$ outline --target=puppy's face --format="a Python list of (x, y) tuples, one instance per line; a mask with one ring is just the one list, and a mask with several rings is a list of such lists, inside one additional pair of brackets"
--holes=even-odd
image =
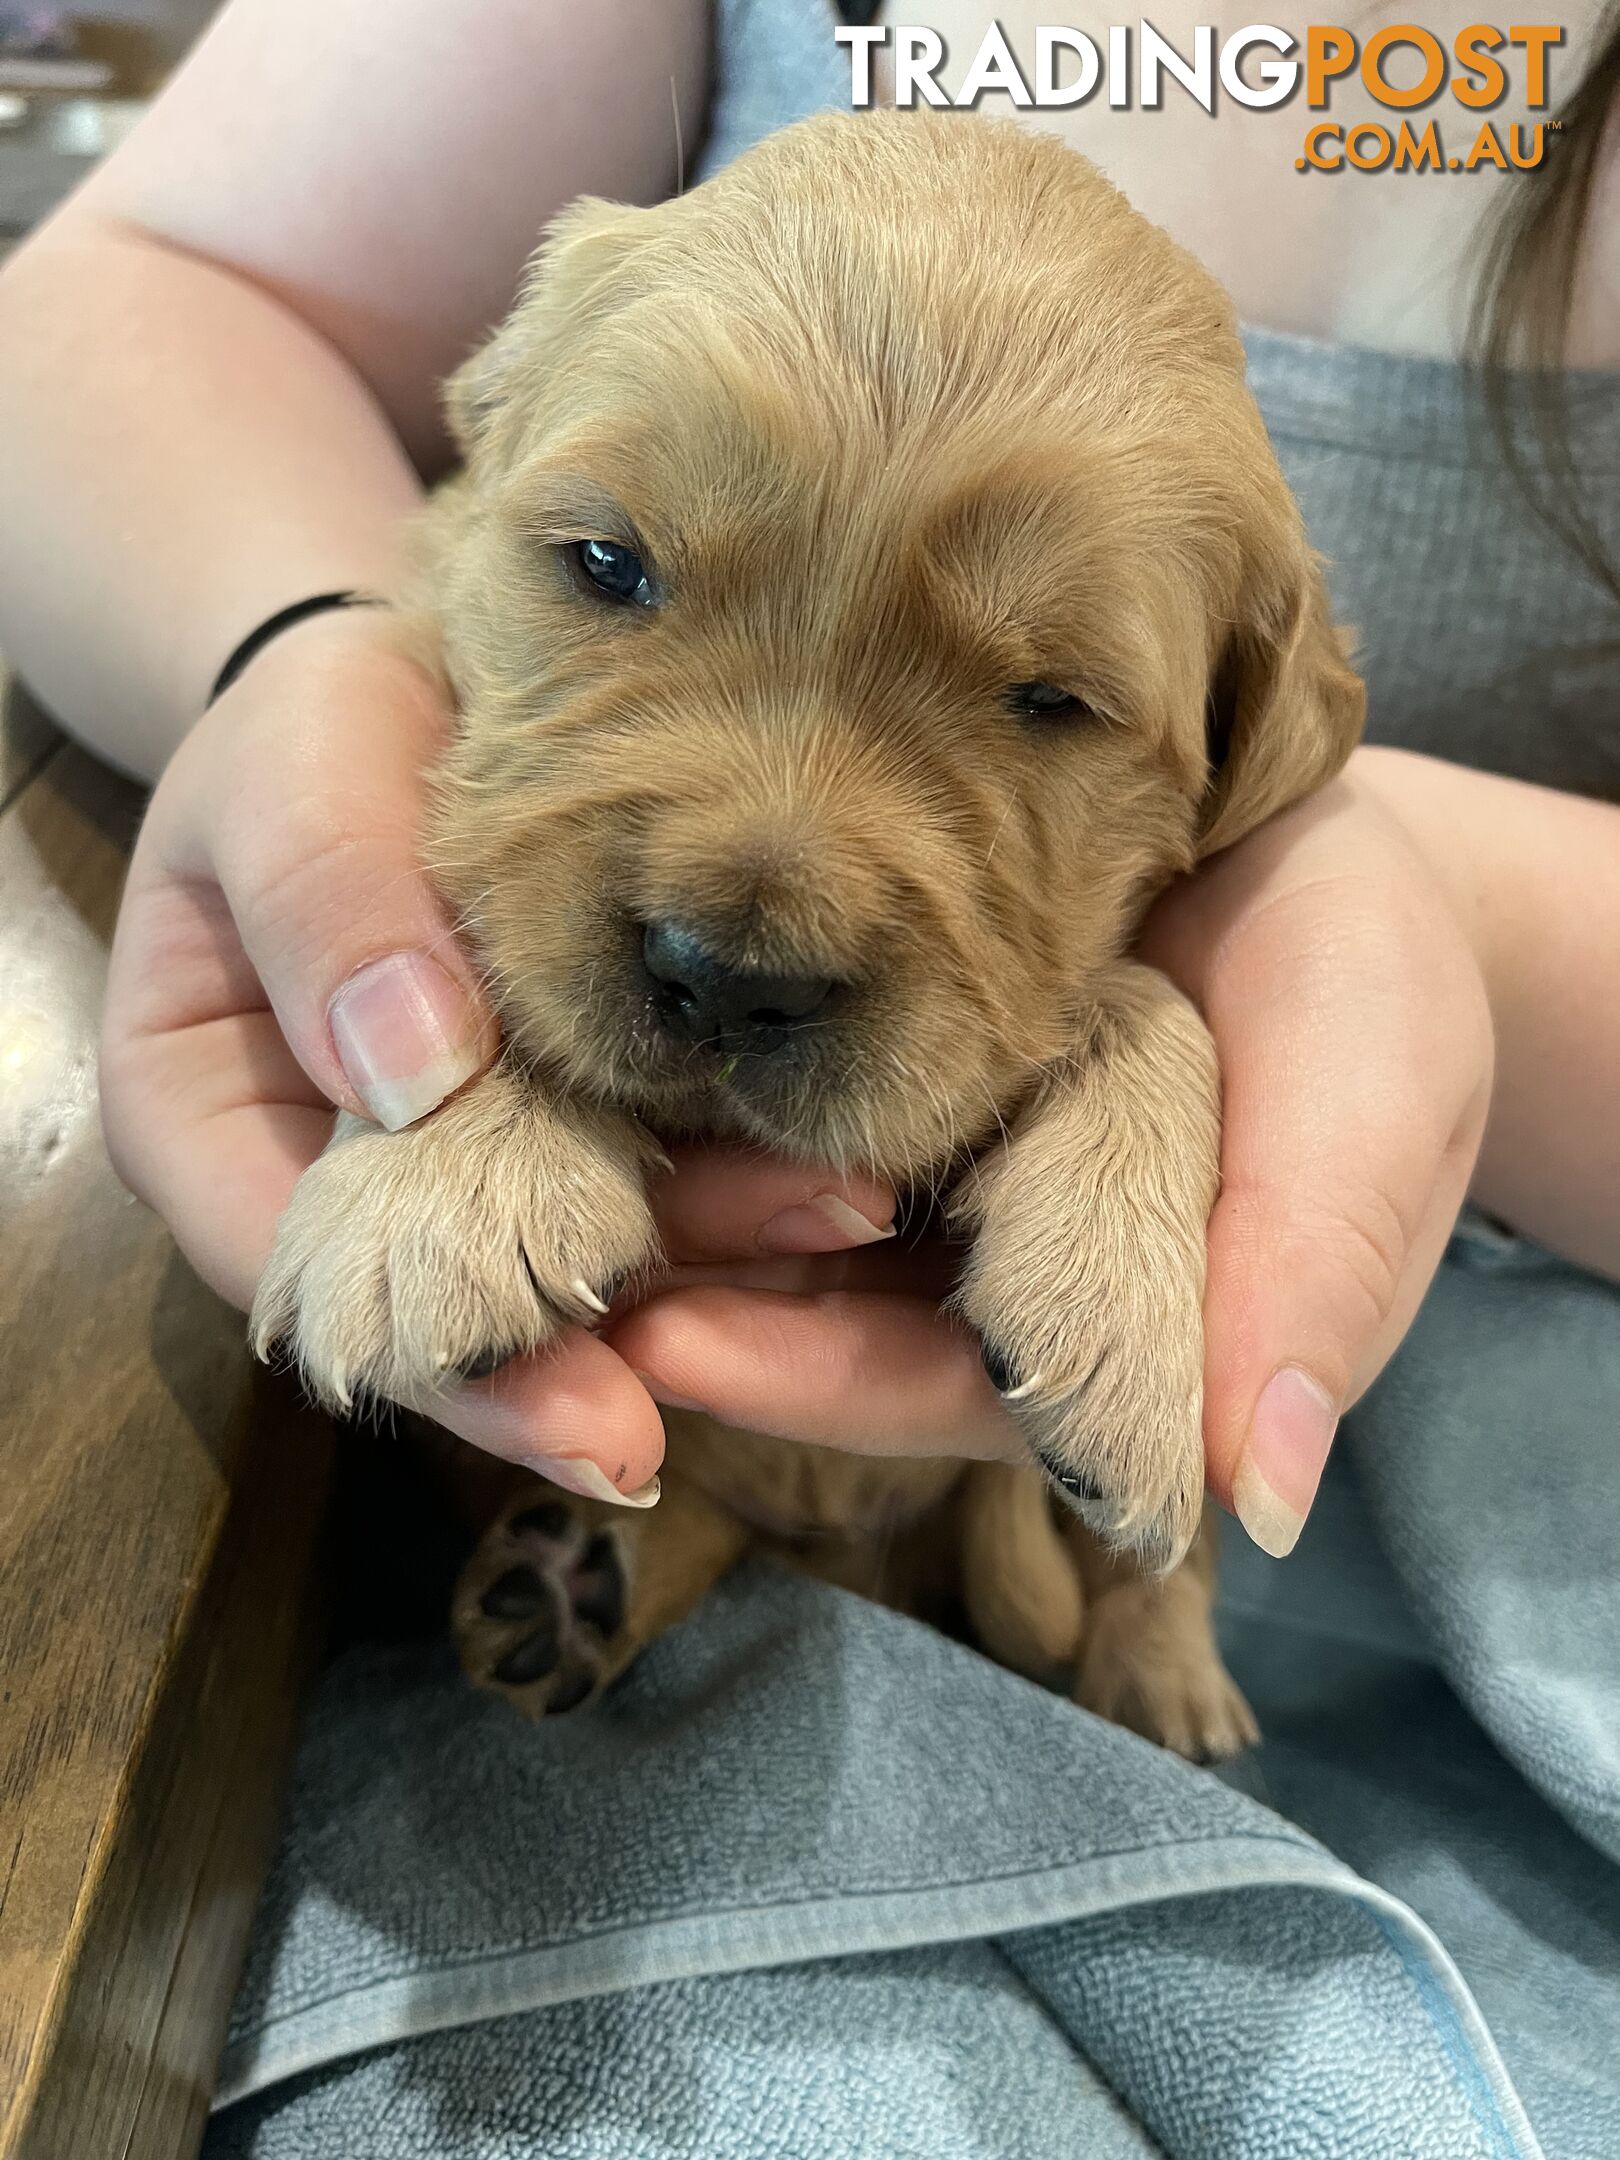
[(491, 968), (514, 1039), (571, 1085), (624, 1103), (657, 1125), (737, 1132), (794, 1152), (913, 1177), (981, 1138), (1083, 1026), (1089, 995), (1157, 884), (1335, 769), (1355, 737), (1359, 691), (1339, 658), (1299, 524), (1241, 383), (1241, 360), (1221, 295), (1070, 152), (1008, 129), (892, 116), (807, 123), (657, 213), (582, 206), (556, 232), (520, 309), (452, 392), (469, 473), (441, 512), (438, 598), (466, 723), (445, 770), (436, 859)]

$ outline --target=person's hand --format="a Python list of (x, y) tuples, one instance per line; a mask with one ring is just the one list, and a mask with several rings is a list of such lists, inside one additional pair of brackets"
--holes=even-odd
[[(1441, 886), (1355, 766), (1341, 781), (1237, 845), (1165, 895), (1148, 922), (1142, 948), (1202, 1009), (1215, 1037), (1224, 1079), (1222, 1190), (1210, 1227), (1206, 1306), (1205, 1431), (1209, 1486), (1269, 1552), (1289, 1550), (1315, 1492), (1339, 1413), (1368, 1386), (1401, 1340), (1432, 1277), (1467, 1189), (1489, 1102), (1494, 1052), (1489, 1005), (1476, 952)], [(891, 1248), (823, 1265), (819, 1295), (723, 1282), (671, 1288), (616, 1325), (609, 1338), (663, 1401), (697, 1403), (739, 1427), (864, 1450), (1021, 1456), (1016, 1430), (985, 1379), (973, 1340), (936, 1305), (948, 1268), (938, 1250), (913, 1255)]]
[[(494, 1058), (499, 1036), (475, 975), (417, 864), (422, 781), (450, 722), (440, 685), (397, 646), (390, 620), (368, 609), (314, 618), (276, 638), (198, 723), (158, 784), (132, 862), (112, 953), (101, 1062), (103, 1117), (112, 1159), (126, 1182), (164, 1217), (199, 1274), (231, 1303), (247, 1308), (293, 1184), (327, 1141), (336, 1104), (396, 1127), (426, 1115)], [(656, 1470), (664, 1446), (657, 1411), (638, 1379), (601, 1341), (580, 1333), (551, 1358), (516, 1361), (484, 1382), (445, 1392), (438, 1414), (465, 1439), (594, 1491), (633, 1492)], [(895, 1202), (884, 1188), (751, 1158), (688, 1162), (653, 1195), (662, 1234), (674, 1258), (708, 1263), (832, 1250), (882, 1236)]]
[(1222, 1186), (1210, 1227), (1206, 1299), (1205, 1434), (1210, 1486), (1267, 1551), (1290, 1550), (1314, 1496), (1339, 1414), (1367, 1390), (1404, 1338), (1433, 1277), (1468, 1191), (1490, 1104), (1495, 1054), (1491, 1008), (1478, 953), (1448, 894), (1356, 763), (1338, 783), (1265, 826), (1168, 894), (1150, 918), (1143, 949), (1201, 1008), (1214, 1035), (1223, 1077)]

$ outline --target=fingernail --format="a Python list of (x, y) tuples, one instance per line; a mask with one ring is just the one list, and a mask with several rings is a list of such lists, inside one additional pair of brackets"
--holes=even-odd
[(755, 1235), (759, 1250), (776, 1255), (807, 1255), (837, 1251), (889, 1240), (896, 1234), (894, 1224), (877, 1225), (837, 1194), (828, 1192), (776, 1214)]
[(1326, 1391), (1306, 1373), (1289, 1367), (1274, 1375), (1258, 1399), (1245, 1451), (1232, 1486), (1235, 1512), (1252, 1540), (1272, 1557), (1284, 1557), (1294, 1548), (1317, 1490), (1335, 1432), (1338, 1413)]
[(329, 1017), (334, 1042), (346, 1077), (371, 1116), (387, 1130), (398, 1131), (432, 1111), (477, 1071), (483, 1062), (483, 1026), (461, 987), (425, 952), (399, 952), (369, 964), (348, 979), (332, 1000)]
[(580, 1496), (635, 1509), (651, 1509), (660, 1499), (660, 1479), (656, 1474), (635, 1491), (626, 1493), (612, 1483), (598, 1465), (584, 1458), (539, 1457), (532, 1459), (532, 1467), (554, 1484)]

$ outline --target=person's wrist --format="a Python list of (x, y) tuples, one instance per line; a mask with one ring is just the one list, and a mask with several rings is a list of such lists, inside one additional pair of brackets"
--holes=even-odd
[(243, 690), (257, 691), (278, 679), (289, 682), (373, 657), (389, 668), (408, 665), (413, 658), (396, 610), (381, 603), (330, 608), (292, 620), (245, 657), (240, 666), (203, 708), (206, 713), (227, 702), (241, 703)]
[(292, 625), (254, 654), (231, 685), (200, 714), (191, 732), (195, 749), (208, 743), (207, 760), (216, 772), (240, 764), (245, 729), (266, 728), (280, 743), (290, 738), (293, 716), (331, 711), (407, 713), (418, 725), (411, 730), (442, 739), (452, 704), (452, 693), (417, 620), (405, 612), (384, 606), (324, 612)]
[(189, 824), (236, 906), (250, 896), (244, 941), (300, 1063), (332, 1102), (395, 1131), (426, 1116), (490, 1062), (500, 1038), (487, 1001), (417, 858), (421, 790), (449, 727), (451, 694), (416, 617), (389, 608), (328, 610), (292, 624), (257, 651), (197, 724), (172, 763), (167, 785), (192, 805)]
[(217, 702), (259, 653), (275, 641), (306, 622), (321, 617), (380, 607), (385, 604), (381, 596), (354, 587), (312, 593), (280, 606), (249, 629), (232, 650), (218, 672), (206, 701), (209, 706)]

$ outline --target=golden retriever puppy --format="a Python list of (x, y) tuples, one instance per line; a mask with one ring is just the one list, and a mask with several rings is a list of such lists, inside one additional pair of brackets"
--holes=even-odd
[(296, 1191), (254, 1311), (257, 1344), (284, 1344), (321, 1398), (426, 1401), (449, 1374), (543, 1346), (659, 1261), (643, 1184), (661, 1134), (725, 1136), (943, 1191), (970, 1249), (954, 1299), (1029, 1447), (1029, 1469), (859, 1458), (733, 1434), (672, 1412), (662, 1504), (643, 1514), (589, 1506), (528, 1480), (501, 1508), (464, 1577), (454, 1621), (470, 1671), (534, 1713), (582, 1701), (762, 1536), (843, 1580), (929, 1612), (957, 1598), (987, 1648), (1028, 1671), (1074, 1670), (1081, 1699), (1195, 1755), (1231, 1752), (1253, 1732), (1209, 1637), (1209, 1553), (1201, 1547), (1201, 1288), (1218, 1159), (1218, 1074), (1199, 1015), (1129, 948), (1154, 892), (1340, 768), (1363, 713), (1297, 513), (1248, 393), (1230, 306), (1218, 286), (1079, 157), (1050, 138), (971, 118), (894, 113), (816, 118), (776, 136), (688, 196), (649, 211), (583, 201), (556, 223), (510, 319), (450, 386), (465, 468), (430, 510), (423, 608), (463, 720), (439, 778), (430, 845), (438, 879), (498, 989), (508, 1045), (498, 1065), (422, 1125), (390, 1135), (348, 1117)]

